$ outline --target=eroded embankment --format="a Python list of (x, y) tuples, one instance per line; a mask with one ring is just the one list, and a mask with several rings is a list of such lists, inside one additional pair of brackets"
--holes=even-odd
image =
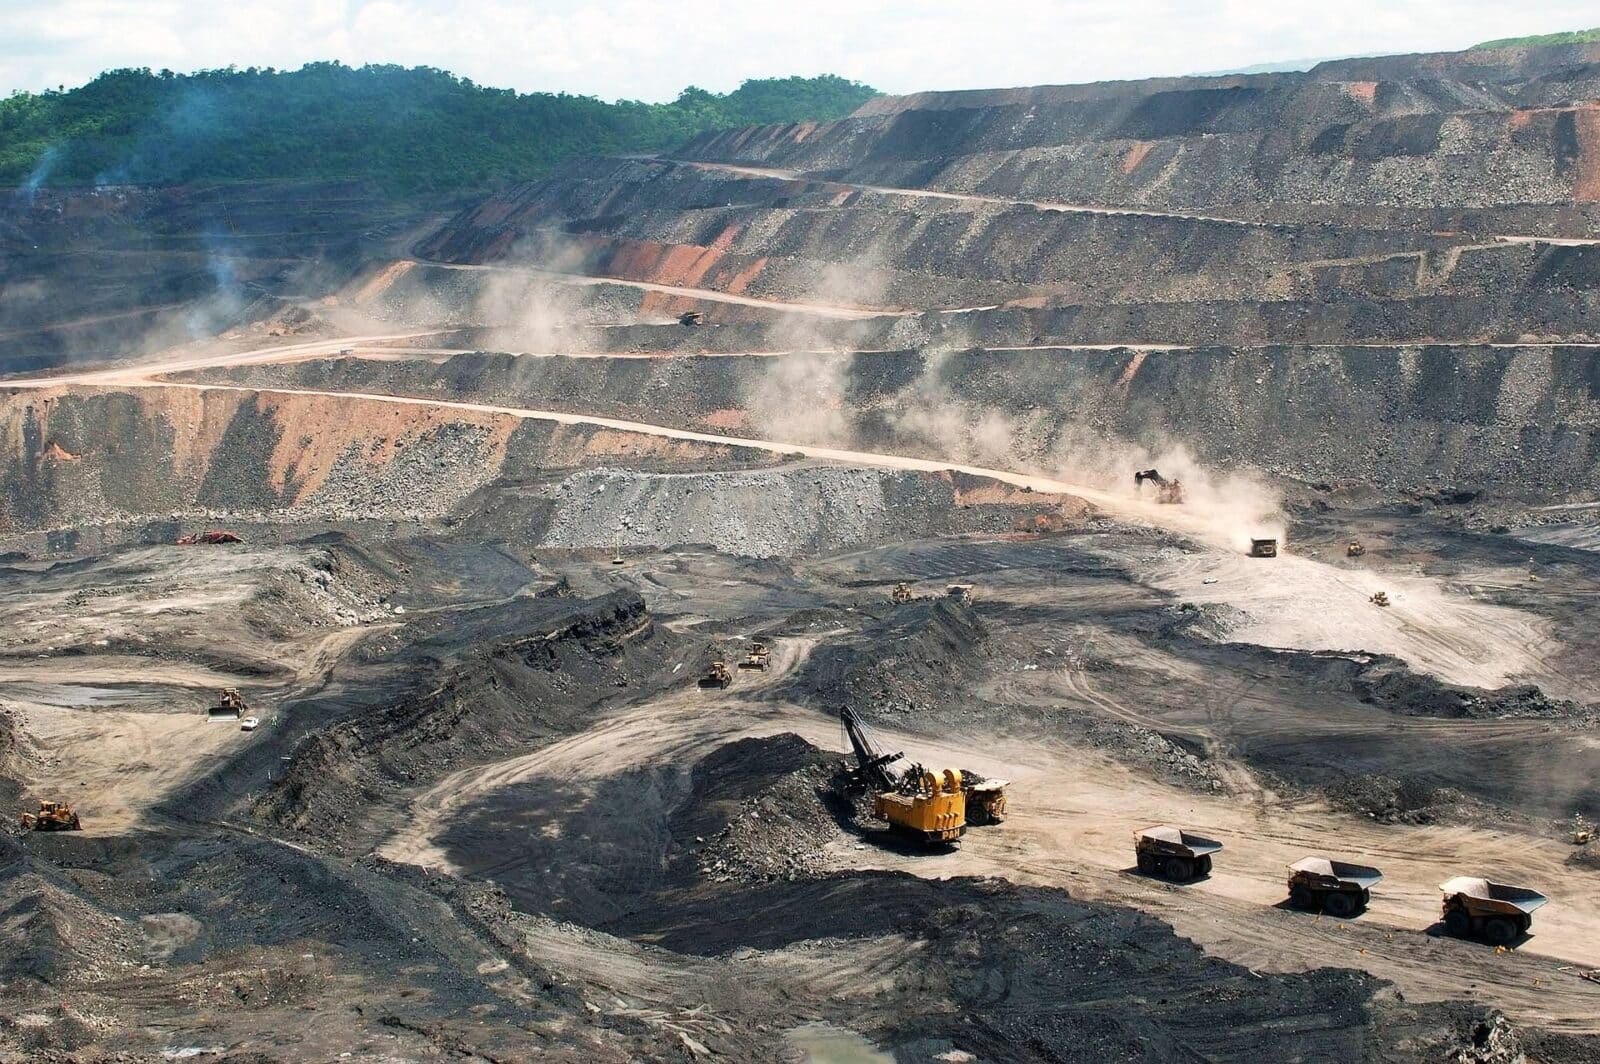
[(222, 378), (243, 383), (392, 391), (397, 394), (495, 400), (538, 408), (607, 415), (702, 431), (799, 443), (843, 443), (919, 456), (974, 461), (1001, 459), (1053, 470), (1115, 466), (1107, 443), (1159, 453), (1181, 443), (1201, 461), (1224, 468), (1250, 466), (1309, 481), (1353, 481), (1402, 490), (1466, 483), (1508, 496), (1547, 497), (1600, 490), (1600, 347), (1431, 346), (1161, 350), (1097, 349), (989, 350), (657, 360), (470, 355), (440, 363), (339, 360), (219, 371)]
[(0, 398), (0, 533), (220, 512), (269, 518), (286, 514), (325, 519), (446, 515), (461, 508), (475, 492), (508, 472), (573, 469), (615, 460), (648, 466), (743, 464), (771, 459), (741, 454), (737, 447), (668, 440), (586, 426), (563, 426), (491, 412), (325, 396), (182, 388), (143, 387), (125, 390), (29, 390)]
[(656, 624), (637, 593), (620, 591), (592, 600), (557, 596), (522, 599), (431, 634), (403, 655), (410, 665), (391, 704), (315, 733), (297, 748), (275, 785), (256, 802), (256, 814), (343, 850), (366, 850), (380, 833), (384, 811), (397, 799), (460, 765), (501, 758), (590, 725), (602, 702), (653, 688), (672, 673), (667, 667), (681, 652), (681, 640)]

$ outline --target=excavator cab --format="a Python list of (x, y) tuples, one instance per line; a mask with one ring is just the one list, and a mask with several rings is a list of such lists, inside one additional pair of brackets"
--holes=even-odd
[(955, 842), (966, 831), (966, 791), (961, 770), (948, 769), (939, 774), (914, 764), (902, 771), (891, 766), (905, 759), (902, 753), (879, 753), (867, 733), (865, 726), (852, 709), (847, 707), (841, 711), (841, 719), (857, 760), (856, 778), (873, 793), (875, 816), (887, 822), (891, 831), (909, 836), (927, 845)]

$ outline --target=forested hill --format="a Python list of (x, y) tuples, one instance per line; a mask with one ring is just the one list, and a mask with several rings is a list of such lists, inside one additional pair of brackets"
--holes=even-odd
[(539, 175), (566, 158), (582, 154), (654, 151), (674, 144), (699, 131), (740, 125), (840, 118), (877, 93), (873, 89), (835, 76), (750, 80), (731, 93), (716, 94), (689, 87), (672, 103), (607, 102), (587, 97), (485, 88), (437, 69), (315, 63), (294, 71), (222, 70), (183, 75), (139, 69), (111, 71), (74, 90), (12, 95), (0, 102), (0, 185), (69, 185), (311, 178), (370, 178), (398, 191), (458, 188)]

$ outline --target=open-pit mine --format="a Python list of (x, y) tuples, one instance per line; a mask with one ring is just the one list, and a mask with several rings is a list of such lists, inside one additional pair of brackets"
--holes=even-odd
[[(18, 301), (0, 308), (0, 1004), (0, 1061), (1191, 1061), (1582, 1062), (1600, 1055), (1600, 309), (1600, 45), (1344, 60), (1290, 73), (877, 97), (845, 120), (708, 133), (654, 157), (591, 158), (451, 210), (397, 209), (355, 185), (44, 191), (0, 205), (0, 276)], [(240, 234), (221, 290), (203, 218), (220, 198)]]

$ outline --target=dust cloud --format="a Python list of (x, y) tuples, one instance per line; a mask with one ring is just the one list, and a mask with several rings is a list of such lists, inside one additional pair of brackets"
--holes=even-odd
[(1184, 492), (1183, 513), (1187, 523), (1202, 537), (1241, 552), (1249, 550), (1251, 538), (1272, 537), (1286, 545), (1288, 523), (1283, 511), (1283, 494), (1264, 477), (1251, 471), (1224, 471), (1204, 466), (1183, 441), (1164, 440), (1151, 445), (1112, 438), (1081, 426), (1068, 426), (1060, 433), (1038, 472), (1072, 483), (1080, 483), (1131, 499), (1156, 500), (1153, 486), (1140, 489), (1133, 478), (1136, 470), (1157, 469), (1167, 479), (1180, 481)]
[[(1128, 441), (1070, 421), (1071, 412), (1042, 401), (1039, 411), (1024, 415), (1002, 411), (962, 395), (944, 370), (955, 350), (932, 345), (921, 349), (923, 364), (916, 378), (874, 404), (852, 395), (851, 368), (862, 355), (848, 354), (870, 326), (858, 323), (842, 331), (832, 322), (826, 335), (817, 321), (799, 316), (774, 331), (774, 347), (793, 352), (772, 361), (747, 389), (746, 401), (753, 428), (765, 439), (865, 451), (889, 448), (906, 455), (1045, 477), (1137, 502), (1156, 504), (1154, 488), (1139, 492), (1133, 472), (1153, 468), (1183, 484), (1182, 526), (1193, 535), (1240, 552), (1248, 551), (1252, 537), (1287, 538), (1282, 493), (1260, 475), (1247, 471), (1221, 471), (1202, 464), (1186, 442), (1162, 438)], [(824, 279), (806, 298), (821, 302), (871, 302), (877, 293), (860, 282), (875, 271), (859, 262)]]
[[(485, 280), (470, 310), (474, 321), (497, 332), (496, 341), (516, 349), (541, 353), (557, 353), (581, 350), (593, 341), (580, 315), (581, 290), (527, 272), (496, 271), (485, 274)], [(508, 259), (533, 269), (565, 274), (585, 274), (585, 251), (556, 234), (542, 233), (518, 243)]]
[[(768, 347), (789, 353), (771, 361), (765, 373), (760, 373), (746, 391), (745, 404), (752, 429), (767, 439), (819, 446), (852, 446), (856, 437), (847, 403), (850, 392), (851, 353), (859, 348), (869, 326), (863, 323), (824, 322), (807, 314), (787, 315), (768, 329)], [(830, 265), (805, 292), (801, 301), (825, 304), (873, 305), (887, 288), (883, 273), (872, 259)]]

